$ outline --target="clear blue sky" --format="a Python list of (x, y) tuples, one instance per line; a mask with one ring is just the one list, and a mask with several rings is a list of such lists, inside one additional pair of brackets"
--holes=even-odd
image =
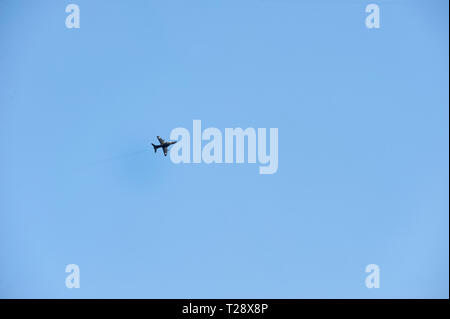
[[(1, 1), (0, 11), (0, 297), (7, 298), (383, 298), (449, 298), (449, 222), (448, 1), (375, 1), (381, 8), (381, 29), (365, 28), (365, 6), (372, 1), (217, 0), (161, 1)], [(258, 175), (258, 164), (176, 164), (149, 149), (157, 134), (167, 138), (174, 127), (192, 128), (192, 120), (201, 119), (203, 127), (279, 128), (279, 169), (275, 175)], [(65, 288), (65, 266), (72, 263), (81, 266), (80, 289)], [(81, 11), (81, 29), (66, 29), (66, 4), (77, 3)], [(365, 266), (373, 263), (380, 265), (380, 289), (365, 288)]]

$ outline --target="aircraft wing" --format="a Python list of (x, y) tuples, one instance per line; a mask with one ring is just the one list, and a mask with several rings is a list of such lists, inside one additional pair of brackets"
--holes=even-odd
[(168, 147), (163, 147), (163, 151), (165, 156), (167, 156)]
[(159, 140), (160, 144), (164, 144), (166, 142), (159, 136), (157, 136), (158, 140)]

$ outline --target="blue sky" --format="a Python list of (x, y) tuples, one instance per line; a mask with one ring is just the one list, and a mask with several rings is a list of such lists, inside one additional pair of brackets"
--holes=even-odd
[[(449, 219), (448, 8), (448, 1), (376, 1), (381, 11), (381, 29), (365, 28), (365, 7), (370, 1), (219, 0), (161, 1), (0, 1), (0, 298), (449, 298)], [(276, 175), (258, 175), (258, 164), (176, 164), (151, 150), (150, 142), (156, 142), (156, 134), (167, 138), (174, 127), (186, 127), (192, 132), (192, 121), (200, 118), (203, 127), (279, 128), (279, 167)], [(81, 29), (67, 29), (65, 7), (71, 2), (80, 5)], [(380, 289), (368, 289), (365, 285), (365, 266), (373, 263), (380, 266)], [(66, 264), (79, 264), (81, 289), (65, 288)]]

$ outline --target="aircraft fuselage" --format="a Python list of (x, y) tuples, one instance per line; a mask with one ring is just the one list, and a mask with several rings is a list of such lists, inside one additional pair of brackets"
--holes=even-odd
[(167, 147), (176, 143), (176, 141), (171, 141), (173, 142), (166, 142), (162, 144), (154, 146), (157, 148), (159, 148), (163, 147), (161, 148)]

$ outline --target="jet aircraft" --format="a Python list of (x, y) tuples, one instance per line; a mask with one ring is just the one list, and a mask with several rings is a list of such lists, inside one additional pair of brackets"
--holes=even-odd
[(152, 143), (155, 152), (155, 154), (158, 148), (162, 148), (165, 156), (167, 156), (168, 147), (171, 145), (176, 143), (178, 141), (167, 141), (167, 142), (163, 140), (160, 136), (157, 136), (158, 141), (159, 139), (160, 145), (156, 145)]

